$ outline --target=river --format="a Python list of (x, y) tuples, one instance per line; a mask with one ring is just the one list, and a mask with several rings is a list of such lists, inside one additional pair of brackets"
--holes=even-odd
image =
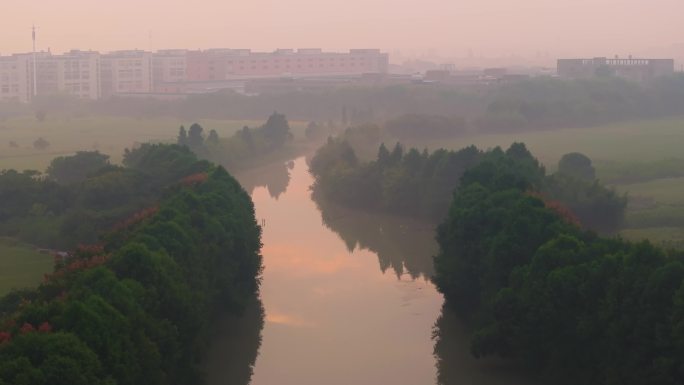
[(483, 385), (526, 384), (525, 380), (507, 364), (495, 361), (478, 361), (470, 356), (468, 336), (458, 318), (443, 307), (443, 299), (428, 278), (432, 273), (432, 256), (436, 249), (433, 226), (405, 219), (364, 213), (313, 200), (309, 188), (313, 182), (303, 156), (290, 162), (278, 164), (238, 177), (254, 201), (257, 218), (264, 223), (262, 239), (263, 245), (264, 269), (260, 300), (240, 318), (225, 319), (212, 346), (207, 365), (208, 385), (372, 385), (383, 384), (404, 385), (437, 384)]

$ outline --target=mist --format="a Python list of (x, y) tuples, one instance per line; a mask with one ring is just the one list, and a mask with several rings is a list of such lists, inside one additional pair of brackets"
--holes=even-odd
[(684, 384), (684, 40), (681, 31), (682, 0), (341, 0), (167, 1), (3, 0), (0, 30), (0, 385), (399, 385)]
[(458, 58), (472, 56), (505, 58), (549, 64), (554, 57), (589, 57), (618, 55), (682, 57), (684, 42), (676, 33), (679, 29), (679, 16), (684, 10), (684, 5), (678, 0), (523, 0), (514, 2), (503, 0), (416, 1), (410, 0), (332, 1), (296, 0), (287, 1), (261, 0), (240, 3), (220, 1), (144, 1), (93, 2), (81, 0), (43, 1), (38, 4), (9, 0), (3, 2), (3, 14), (12, 16), (3, 23), (0, 50), (3, 54), (31, 51), (30, 27), (33, 23), (39, 27), (38, 49), (62, 52), (75, 48), (105, 51), (138, 48), (152, 50), (172, 48), (202, 49), (219, 47), (244, 48), (269, 51), (279, 48), (319, 47), (330, 50), (375, 47), (394, 53), (397, 58)]

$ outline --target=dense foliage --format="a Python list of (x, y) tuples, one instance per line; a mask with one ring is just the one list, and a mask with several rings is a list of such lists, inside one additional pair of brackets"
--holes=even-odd
[[(202, 380), (198, 364), (206, 345), (211, 321), (220, 311), (238, 312), (251, 302), (258, 287), (261, 269), (260, 230), (256, 223), (251, 200), (237, 182), (222, 168), (207, 168), (202, 172), (177, 179), (165, 189), (161, 201), (117, 224), (101, 245), (78, 247), (66, 257), (57, 261), (55, 272), (47, 276), (38, 289), (13, 293), (0, 300), (0, 383), (17, 385), (192, 384)], [(142, 169), (155, 170), (160, 157), (173, 164), (174, 160), (164, 148), (178, 156), (186, 153), (176, 146), (152, 146), (148, 155), (128, 157), (129, 161)], [(256, 357), (252, 352), (245, 352), (246, 357)]]
[(406, 152), (398, 143), (391, 152), (382, 144), (379, 149), (377, 160), (365, 163), (359, 162), (352, 148), (345, 140), (330, 139), (326, 145), (320, 149), (310, 163), (310, 170), (316, 179), (315, 188), (331, 200), (349, 206), (367, 209), (376, 209), (394, 213), (439, 219), (448, 203), (448, 198), (458, 183), (459, 178), (466, 169), (477, 162), (481, 155), (480, 151), (472, 146), (457, 152), (440, 150), (430, 154), (413, 149)]
[(72, 156), (63, 156), (53, 159), (46, 171), (47, 177), (61, 184), (70, 184), (82, 182), (90, 175), (110, 165), (109, 160), (109, 156), (102, 154), (97, 151), (80, 151)]
[(274, 112), (261, 127), (253, 128), (246, 126), (229, 138), (221, 139), (215, 130), (211, 130), (205, 139), (203, 127), (196, 123), (187, 130), (182, 126), (180, 127), (177, 141), (178, 145), (186, 146), (199, 157), (219, 163), (233, 170), (255, 163), (258, 159), (282, 149), (293, 136), (290, 131), (290, 127), (285, 115)]
[[(314, 188), (330, 200), (347, 206), (425, 218), (436, 221), (443, 219), (452, 198), (452, 194), (467, 170), (484, 159), (502, 156), (498, 149), (485, 153), (472, 146), (458, 151), (437, 150), (431, 153), (414, 149), (406, 151), (398, 143), (391, 152), (382, 144), (378, 151), (377, 160), (364, 163), (358, 159), (354, 150), (346, 139), (331, 139), (317, 153), (311, 161), (310, 170), (316, 179)], [(594, 177), (590, 159), (580, 154), (570, 154), (562, 158), (557, 174), (546, 176), (543, 168), (536, 162), (527, 166), (536, 172), (534, 190), (552, 200), (561, 202), (574, 213), (582, 224), (598, 231), (607, 232), (615, 231), (621, 223), (627, 200), (600, 184)], [(519, 145), (513, 145), (509, 151), (512, 157), (520, 150), (522, 158), (528, 151)], [(578, 166), (568, 161), (579, 157), (585, 161)], [(490, 163), (486, 162), (480, 168), (484, 168)]]
[(435, 282), (451, 306), (470, 319), (475, 330), (471, 351), (477, 356), (497, 355), (521, 360), (554, 384), (680, 384), (684, 378), (684, 256), (669, 254), (647, 243), (633, 244), (616, 239), (603, 238), (580, 229), (570, 211), (532, 192), (542, 172), (533, 157), (519, 146), (516, 151), (495, 151), (465, 173), (462, 183), (454, 195), (447, 219), (438, 229), (439, 254), (435, 258)]
[(50, 164), (46, 178), (34, 171), (19, 172), (12, 170), (0, 171), (0, 234), (19, 238), (23, 241), (44, 247), (69, 249), (80, 243), (91, 243), (97, 241), (102, 232), (121, 219), (151, 204), (166, 186), (184, 176), (208, 169), (208, 162), (197, 160), (196, 156), (185, 147), (164, 145), (146, 144), (134, 150), (127, 150), (123, 162), (125, 167), (109, 165), (104, 156), (98, 153), (80, 152), (73, 156), (57, 158)]

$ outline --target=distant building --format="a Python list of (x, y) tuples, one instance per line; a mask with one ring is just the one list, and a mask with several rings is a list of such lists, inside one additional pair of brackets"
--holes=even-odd
[[(100, 95), (100, 82), (99, 53), (95, 52), (73, 51), (60, 55), (52, 55), (49, 51), (36, 53), (36, 88), (37, 95), (69, 95), (85, 99), (98, 99)], [(18, 54), (7, 57), (0, 57), (0, 100), (16, 100), (22, 102), (28, 102), (33, 99), (34, 91), (33, 67), (34, 61), (32, 54)]]
[(105, 97), (117, 94), (127, 94), (150, 93), (153, 91), (152, 69), (152, 53), (138, 50), (130, 50), (126, 51), (118, 51), (106, 54), (101, 56), (101, 79), (102, 97)]
[(485, 68), (483, 71), (483, 75), (493, 77), (499, 79), (504, 78), (508, 73), (508, 72), (507, 68), (503, 68), (497, 67), (495, 68)]
[(424, 80), (426, 81), (430, 81), (434, 82), (443, 81), (449, 80), (452, 74), (452, 71), (448, 70), (441, 69), (437, 70), (427, 70), (425, 73)]
[(74, 96), (79, 98), (97, 100), (100, 96), (100, 53), (89, 51), (79, 51), (75, 50), (61, 55), (53, 55), (49, 52), (42, 52), (37, 55), (37, 95), (50, 95), (61, 94)]
[(323, 52), (320, 48), (302, 49), (279, 49), (273, 52), (253, 52), (247, 49), (163, 50), (154, 53), (140, 50), (119, 51), (103, 54), (90, 51), (73, 51), (60, 55), (53, 55), (50, 51), (36, 53), (36, 78), (34, 83), (33, 72), (34, 59), (32, 54), (19, 54), (0, 58), (0, 100), (31, 101), (35, 92), (37, 96), (44, 95), (64, 94), (89, 99), (97, 99), (114, 95), (169, 97), (195, 93), (202, 93), (225, 89), (240, 89), (248, 81), (266, 79), (327, 79), (316, 83), (317, 87), (327, 83), (346, 82), (350, 78), (363, 78), (386, 75), (389, 68), (389, 56), (377, 49), (353, 49), (345, 53)]
[(617, 58), (611, 59), (603, 57), (589, 59), (559, 59), (557, 63), (557, 72), (560, 77), (571, 78), (589, 78), (602, 75), (612, 75), (628, 79), (639, 83), (649, 82), (656, 78), (661, 76), (672, 75), (674, 72), (674, 59), (639, 59), (630, 57), (626, 59)]
[(180, 90), (180, 85), (187, 80), (187, 55), (189, 51), (182, 49), (176, 50), (164, 50), (154, 53), (152, 59), (152, 79), (153, 87), (155, 92), (174, 92)]
[(30, 75), (32, 68), (30, 55), (13, 55), (4, 57), (0, 56), (0, 101), (16, 101), (24, 103), (31, 101), (32, 89), (32, 80)]
[(188, 53), (188, 65), (187, 72), (189, 81), (204, 81), (238, 79), (247, 79), (300, 76), (316, 77), (354, 75), (361, 75), (369, 73), (387, 73), (389, 65), (388, 55), (376, 49), (354, 49), (346, 53), (334, 53), (324, 52), (319, 49), (281, 49), (267, 53), (259, 53), (246, 50), (214, 49), (216, 50), (194, 51)]
[(249, 55), (250, 51), (225, 49), (201, 50), (187, 52), (187, 80), (193, 82), (203, 82), (219, 80), (226, 80), (227, 76), (227, 66), (230, 59), (239, 56), (244, 56)]

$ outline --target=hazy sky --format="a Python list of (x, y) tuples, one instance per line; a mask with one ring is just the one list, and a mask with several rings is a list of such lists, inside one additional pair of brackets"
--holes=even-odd
[(684, 56), (683, 18), (684, 0), (115, 0), (0, 0), (0, 8), (4, 17), (0, 27), (0, 54), (31, 50), (30, 27), (33, 22), (38, 26), (38, 48), (60, 52), (73, 48), (107, 50), (131, 48), (152, 49), (184, 47), (191, 48), (225, 47), (270, 50), (276, 48), (319, 47), (336, 50), (358, 47), (378, 47), (393, 53), (452, 56), (466, 56), (470, 50), (476, 56), (534, 55), (538, 52), (547, 52), (552, 56), (582, 55), (587, 56), (620, 54)]

